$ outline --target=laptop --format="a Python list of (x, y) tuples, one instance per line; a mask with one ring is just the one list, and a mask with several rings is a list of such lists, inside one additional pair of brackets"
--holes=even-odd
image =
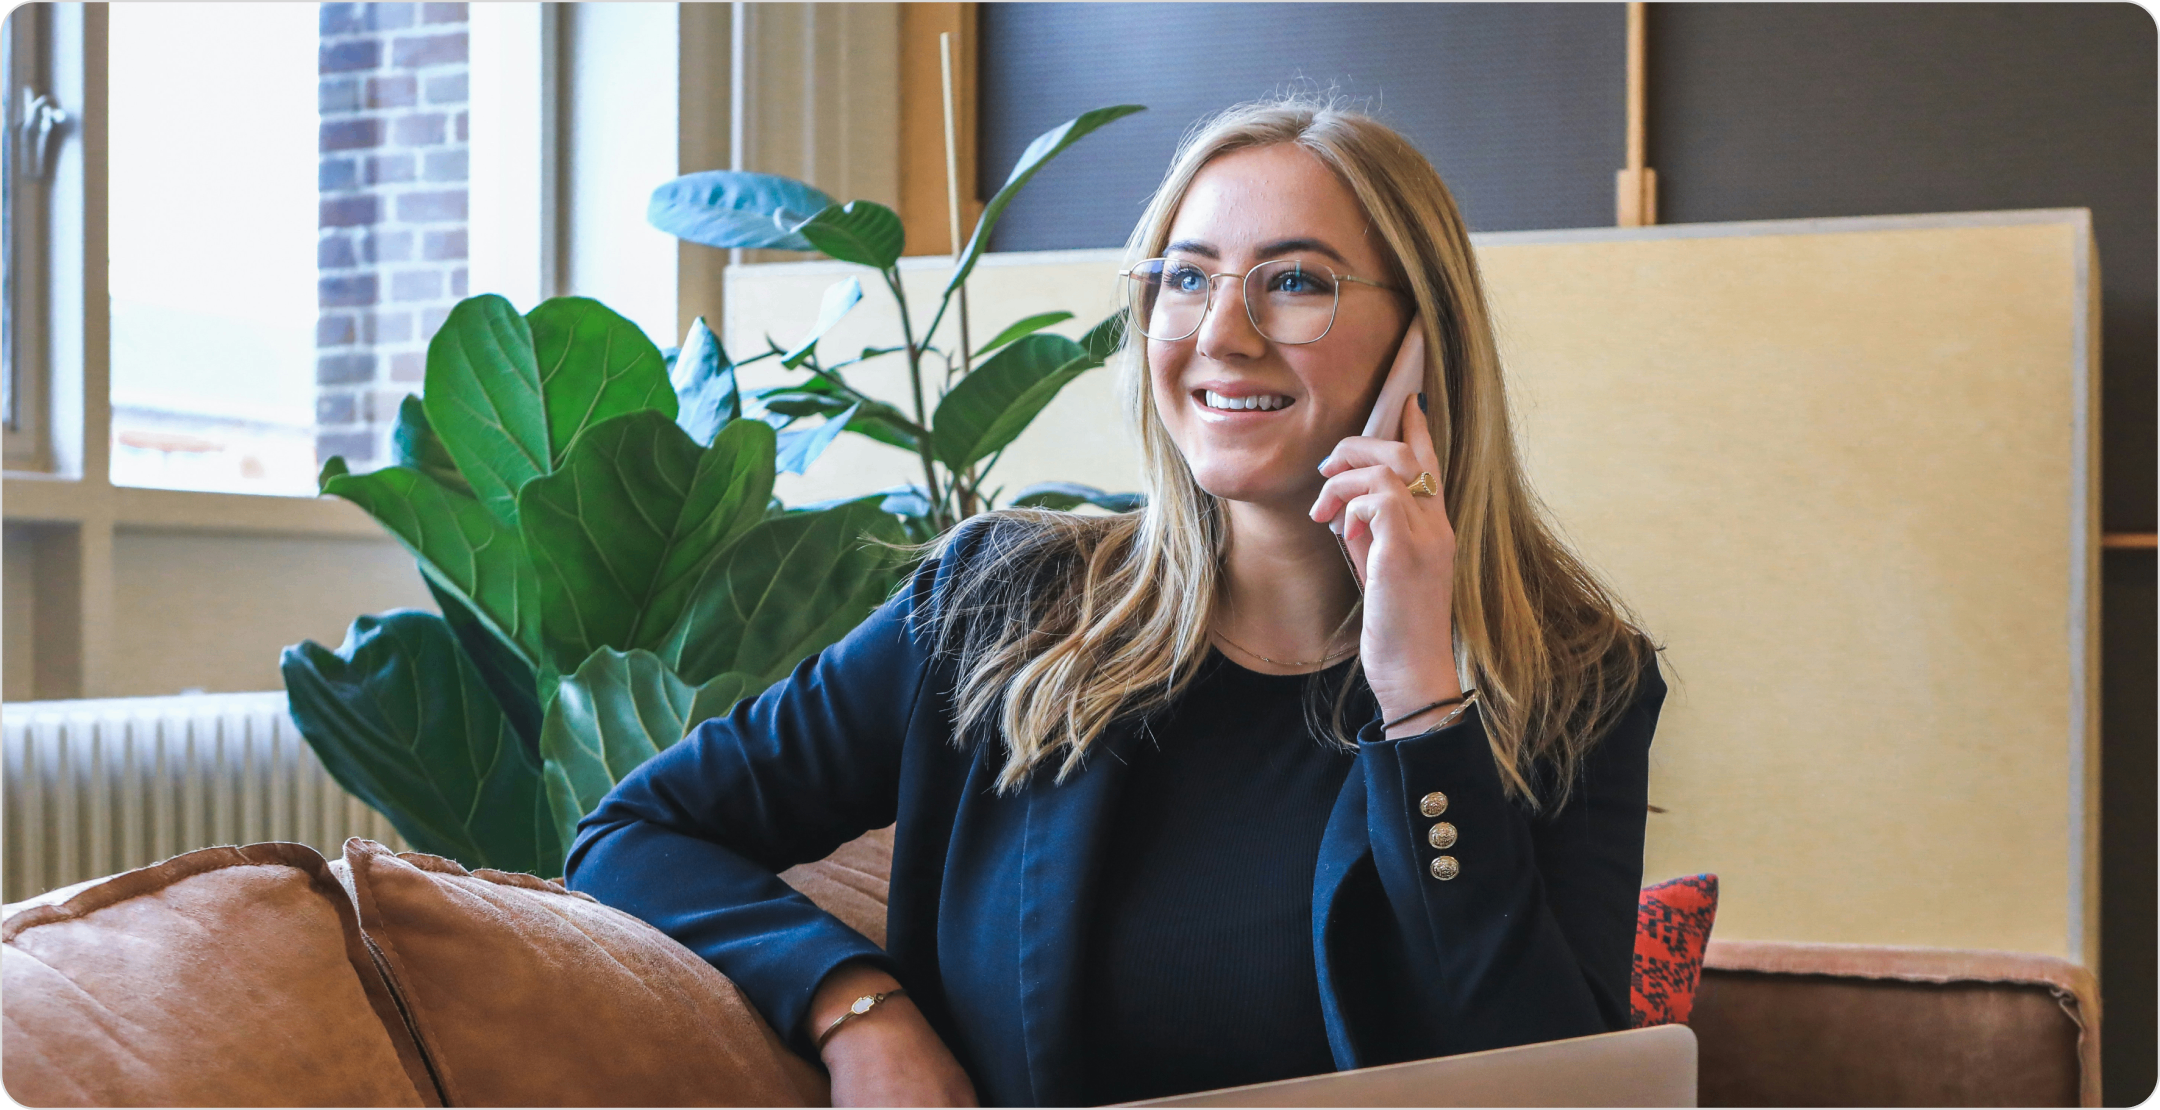
[(1645, 1028), (1190, 1094), (1131, 1104), (1141, 1106), (1200, 1107), (1232, 1106), (1381, 1107), (1557, 1106), (1616, 1107), (1695, 1107), (1697, 1103), (1697, 1040), (1686, 1025), (1664, 1025)]

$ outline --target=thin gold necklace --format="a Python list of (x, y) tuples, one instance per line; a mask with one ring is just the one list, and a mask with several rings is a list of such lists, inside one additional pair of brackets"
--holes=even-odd
[(1323, 664), (1343, 657), (1357, 649), (1358, 645), (1354, 643), (1338, 652), (1325, 656), (1321, 659), (1308, 661), (1281, 661), (1275, 660), (1234, 641), (1219, 630), (1213, 630), (1213, 635), (1248, 655), (1274, 666), (1311, 666)]

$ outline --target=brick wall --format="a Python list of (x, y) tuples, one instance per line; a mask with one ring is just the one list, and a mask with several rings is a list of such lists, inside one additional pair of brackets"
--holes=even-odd
[(341, 454), (358, 470), (388, 463), (388, 437), (402, 396), (421, 390), (426, 344), (467, 289), (468, 23), (465, 3), (321, 3), (320, 8), (320, 139), (317, 364), (317, 449), (320, 460)]

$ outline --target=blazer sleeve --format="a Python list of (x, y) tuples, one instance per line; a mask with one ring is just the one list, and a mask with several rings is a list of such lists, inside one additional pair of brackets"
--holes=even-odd
[(929, 632), (920, 618), (935, 590), (938, 562), (925, 563), (904, 589), (836, 644), (799, 664), (790, 676), (691, 733), (629, 773), (581, 823), (566, 862), (567, 885), (643, 919), (696, 952), (732, 980), (791, 1045), (815, 1059), (801, 1026), (815, 988), (830, 970), (849, 960), (865, 959), (898, 976), (898, 967), (877, 946), (788, 886), (776, 872), (824, 857), (844, 842), (895, 820), (903, 743), (932, 675)]
[[(1538, 817), (1506, 798), (1477, 708), (1446, 728), (1389, 742), (1375, 723), (1360, 736), (1367, 786), (1367, 824), (1376, 867), (1419, 982), (1416, 994), (1447, 1054), (1614, 1031), (1629, 1025), (1631, 971), (1645, 832), (1649, 746), (1666, 690), (1653, 656), (1624, 715), (1590, 751), (1565, 806)], [(1460, 872), (1452, 879), (1437, 878), (1431, 866), (1441, 855), (1454, 858)], [(1445, 849), (1433, 847), (1432, 829), (1443, 822), (1453, 827), (1455, 842)]]

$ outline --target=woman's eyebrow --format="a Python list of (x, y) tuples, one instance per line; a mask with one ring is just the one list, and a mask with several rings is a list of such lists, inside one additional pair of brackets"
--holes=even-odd
[[(1289, 238), (1262, 244), (1256, 252), (1263, 258), (1272, 258), (1299, 251), (1310, 251), (1323, 254), (1346, 267), (1349, 263), (1340, 253), (1322, 241), (1310, 238)], [(1167, 244), (1164, 251), (1195, 255), (1212, 260), (1219, 260), (1220, 254), (1213, 246), (1198, 240), (1181, 240)]]
[(1309, 238), (1291, 238), (1272, 242), (1262, 245), (1258, 253), (1263, 257), (1275, 257), (1292, 252), (1309, 251), (1323, 254), (1340, 264), (1347, 266), (1348, 262), (1342, 255), (1322, 241)]

